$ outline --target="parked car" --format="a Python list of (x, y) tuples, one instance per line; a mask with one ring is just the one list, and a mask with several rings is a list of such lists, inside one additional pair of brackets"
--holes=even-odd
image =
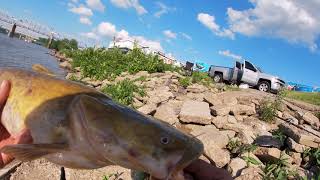
[(272, 75), (264, 73), (262, 71), (260, 68), (254, 65), (248, 61), (244, 61), (244, 63), (239, 63), (241, 62), (236, 61), (234, 67), (232, 68), (212, 65), (209, 70), (209, 76), (211, 76), (216, 83), (223, 82), (235, 83), (237, 84), (244, 83), (248, 84), (248, 85), (256, 88), (261, 91), (268, 92), (276, 92), (285, 85), (285, 81), (281, 80), (279, 77)]

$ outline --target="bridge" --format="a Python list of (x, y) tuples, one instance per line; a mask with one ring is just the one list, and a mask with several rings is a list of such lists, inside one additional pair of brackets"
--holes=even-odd
[(5, 12), (0, 10), (0, 27), (1, 27), (9, 31), (8, 35), (9, 37), (13, 37), (15, 33), (19, 33), (33, 39), (37, 39), (40, 37), (49, 39), (49, 44), (47, 45), (51, 44), (52, 39), (60, 39), (61, 36), (58, 33), (54, 32), (53, 28), (48, 27), (32, 21), (31, 20), (23, 19), (19, 19), (9, 15), (9, 14)]

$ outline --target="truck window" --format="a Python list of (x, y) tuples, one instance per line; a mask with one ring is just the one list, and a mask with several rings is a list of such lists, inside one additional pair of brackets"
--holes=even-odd
[(247, 61), (245, 61), (245, 68), (250, 70), (256, 72), (256, 70), (252, 64)]

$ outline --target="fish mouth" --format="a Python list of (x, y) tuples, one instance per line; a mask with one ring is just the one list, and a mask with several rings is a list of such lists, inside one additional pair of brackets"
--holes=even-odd
[(169, 177), (181, 171), (188, 166), (192, 162), (200, 157), (204, 150), (204, 146), (200, 140), (196, 139), (188, 146), (183, 154), (180, 159), (171, 170), (169, 174)]

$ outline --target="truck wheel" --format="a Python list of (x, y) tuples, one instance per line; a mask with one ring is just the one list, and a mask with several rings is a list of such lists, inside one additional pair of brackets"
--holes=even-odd
[(216, 83), (218, 83), (222, 82), (222, 74), (215, 74), (213, 77), (213, 81)]
[(258, 84), (258, 89), (259, 91), (268, 92), (270, 91), (270, 83), (267, 81), (260, 81)]

